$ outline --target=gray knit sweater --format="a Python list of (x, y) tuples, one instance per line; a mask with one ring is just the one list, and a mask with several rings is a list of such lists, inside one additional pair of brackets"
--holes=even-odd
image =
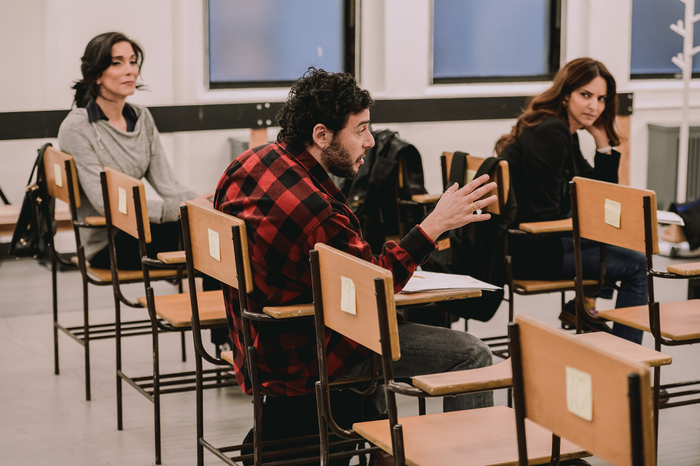
[[(80, 195), (81, 207), (77, 210), (80, 222), (89, 216), (104, 216), (104, 211), (100, 178), (100, 173), (104, 167), (111, 167), (137, 179), (146, 178), (162, 198), (157, 200), (148, 200), (148, 211), (150, 222), (161, 223), (177, 221), (180, 201), (195, 198), (197, 194), (181, 185), (175, 177), (166, 159), (152, 115), (146, 107), (130, 104), (136, 112), (138, 118), (133, 132), (126, 132), (113, 127), (107, 120), (99, 120), (90, 124), (86, 108), (76, 108), (71, 111), (60, 126), (58, 137), (60, 149), (74, 157), (80, 184)], [(82, 229), (81, 240), (85, 248), (85, 253), (88, 260), (108, 245), (107, 232), (103, 229)]]

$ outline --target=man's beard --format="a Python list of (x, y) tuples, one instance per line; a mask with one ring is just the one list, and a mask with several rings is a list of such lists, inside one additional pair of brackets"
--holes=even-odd
[(348, 152), (341, 144), (338, 138), (334, 135), (329, 146), (322, 150), (321, 155), (321, 163), (326, 166), (331, 174), (343, 178), (352, 179), (356, 176), (358, 172), (355, 168), (355, 164)]

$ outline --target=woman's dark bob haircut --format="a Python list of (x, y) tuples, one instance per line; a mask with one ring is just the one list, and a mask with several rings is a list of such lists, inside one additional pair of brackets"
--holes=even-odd
[[(83, 79), (75, 82), (72, 87), (75, 91), (74, 103), (78, 107), (85, 107), (91, 98), (93, 99), (100, 95), (99, 87), (96, 82), (104, 71), (111, 65), (112, 57), (112, 46), (120, 42), (128, 42), (133, 48), (140, 72), (144, 59), (144, 54), (141, 48), (137, 43), (121, 33), (117, 32), (109, 32), (98, 35), (89, 42), (81, 59), (81, 70)], [(137, 89), (143, 88), (143, 85), (136, 85)]]

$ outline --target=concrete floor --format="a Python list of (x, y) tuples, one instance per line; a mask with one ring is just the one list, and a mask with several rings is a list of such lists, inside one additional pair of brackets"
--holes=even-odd
[[(5, 261), (0, 267), (0, 427), (0, 465), (146, 465), (154, 463), (152, 405), (137, 392), (124, 386), (124, 431), (116, 431), (114, 340), (96, 341), (92, 346), (92, 402), (84, 401), (83, 349), (64, 335), (60, 336), (61, 375), (54, 375), (50, 304), (50, 272), (33, 260)], [(206, 437), (215, 444), (231, 444), (242, 439), (252, 424), (252, 401), (238, 387), (205, 391)], [(195, 405), (193, 392), (166, 395), (162, 402), (163, 465), (195, 465)], [(661, 410), (659, 465), (700, 465), (700, 405)], [(677, 348), (664, 347), (663, 352), (674, 357), (674, 363), (662, 371), (663, 382), (700, 378), (696, 345)], [(77, 272), (63, 272), (59, 275), (61, 312), (60, 319), (65, 324), (80, 324), (80, 280)], [(516, 297), (516, 309), (558, 327), (559, 295)], [(148, 373), (150, 369), (150, 338), (136, 337), (125, 340), (124, 367), (130, 373)], [(191, 340), (188, 335), (189, 360), (185, 364), (180, 361), (179, 336), (167, 335), (161, 339), (162, 370), (173, 371), (193, 369)], [(112, 316), (111, 288), (90, 287), (93, 322), (108, 321)], [(469, 329), (476, 336), (485, 337), (504, 333), (507, 319), (506, 302), (489, 323), (470, 322)], [(656, 288), (660, 302), (685, 299), (685, 281), (665, 281)], [(400, 412), (404, 415), (417, 414), (415, 400), (400, 400)], [(428, 412), (441, 410), (441, 400), (428, 400)], [(143, 295), (142, 285), (131, 285), (131, 297)], [(505, 391), (496, 393), (496, 404), (506, 405)], [(142, 317), (145, 311), (126, 310), (126, 317)], [(657, 268), (664, 268), (670, 260), (661, 256), (656, 262)], [(170, 285), (160, 283), (157, 293), (172, 292)], [(216, 458), (206, 454), (206, 464), (221, 464)], [(612, 307), (612, 303), (598, 300), (598, 308)], [(652, 346), (652, 336), (645, 335), (644, 345)], [(596, 465), (608, 464), (593, 457), (590, 462)], [(455, 328), (463, 329), (464, 322), (455, 323)]]

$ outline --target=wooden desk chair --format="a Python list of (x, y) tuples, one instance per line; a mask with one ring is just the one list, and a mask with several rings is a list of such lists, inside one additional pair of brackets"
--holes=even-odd
[[(532, 295), (556, 292), (561, 294), (561, 308), (565, 307), (565, 291), (574, 291), (575, 285), (574, 280), (537, 280), (515, 279), (513, 276), (512, 257), (509, 252), (508, 237), (514, 235), (533, 235), (558, 234), (571, 231), (571, 223), (569, 219), (563, 221), (522, 224), (519, 229), (508, 229), (507, 234), (503, 242), (503, 251), (502, 255), (504, 262), (505, 276), (508, 292), (506, 299), (508, 302), (509, 322), (512, 322), (515, 312), (515, 295)], [(463, 174), (451, 174), (454, 156), (454, 152), (443, 152), (441, 156), (441, 169), (443, 185), (443, 189), (448, 189), (451, 180), (461, 180), (462, 185), (472, 180), (485, 160), (484, 158), (467, 155)], [(497, 192), (488, 193), (498, 195), (499, 201), (489, 206), (484, 210), (493, 215), (499, 215), (504, 211), (510, 191), (510, 178), (508, 162), (502, 159), (499, 163), (495, 176), (491, 179), (498, 184)], [(507, 335), (484, 338), (492, 348), (494, 355), (504, 358), (508, 358), (508, 346)], [(599, 280), (587, 280), (584, 285), (588, 288), (599, 286)], [(436, 202), (439, 196), (432, 198), (428, 197), (424, 198), (424, 202)]]
[[(108, 233), (112, 280), (115, 298), (116, 324), (117, 414), (118, 431), (123, 429), (122, 399), (122, 380), (126, 382), (153, 403), (154, 411), (155, 459), (157, 465), (161, 463), (160, 395), (195, 390), (196, 378), (195, 371), (171, 373), (160, 373), (160, 363), (159, 336), (161, 332), (177, 332), (184, 339), (183, 332), (190, 330), (192, 313), (189, 294), (155, 296), (151, 283), (151, 278), (163, 272), (173, 275), (173, 268), (181, 276), (182, 264), (170, 265), (162, 261), (147, 257), (146, 244), (151, 242), (151, 236), (144, 187), (142, 182), (110, 168), (105, 168), (101, 175), (106, 224)], [(152, 344), (153, 371), (151, 375), (132, 377), (122, 372), (121, 323), (121, 304), (137, 308), (145, 307), (148, 311)], [(129, 300), (121, 292), (118, 268), (118, 259), (114, 244), (114, 236), (118, 229), (138, 239), (146, 297), (139, 298), (136, 303)], [(226, 324), (225, 309), (221, 290), (201, 293), (198, 302), (202, 328), (224, 328)], [(215, 388), (236, 385), (235, 377), (229, 372), (212, 369), (213, 376), (207, 378), (204, 388)]]
[[(455, 181), (459, 182), (462, 186), (472, 180), (482, 164), (486, 159), (467, 155), (464, 165), (464, 172), (451, 177), (452, 164), (455, 154), (451, 152), (443, 152), (440, 158), (443, 189), (443, 193)], [(497, 216), (503, 211), (510, 187), (508, 168), (508, 163), (504, 160), (499, 162), (490, 181), (495, 181), (499, 187), (483, 196), (498, 195), (498, 202), (487, 206), (484, 211)], [(484, 339), (489, 345), (496, 356), (507, 358), (507, 339), (504, 335)], [(434, 205), (441, 198), (442, 194), (430, 194), (413, 196), (413, 201), (428, 206)], [(443, 251), (449, 249), (453, 246), (449, 237), (444, 237), (438, 240), (438, 251)], [(449, 327), (453, 318), (448, 315), (445, 319), (445, 326)], [(498, 256), (500, 257), (501, 246), (497, 244), (494, 248), (499, 251)], [(468, 323), (465, 319), (465, 332), (468, 328)], [(493, 281), (486, 277), (479, 277), (488, 281)], [(410, 313), (410, 309), (403, 314)]]
[[(188, 279), (191, 283), (194, 272), (202, 272), (245, 294), (252, 293), (253, 287), (245, 222), (237, 218), (215, 210), (209, 209), (188, 201), (181, 209), (181, 214), (186, 252)], [(272, 315), (248, 311), (246, 299), (241, 299), (237, 314), (240, 318), (246, 351), (246, 364), (251, 383), (254, 412), (253, 429), (253, 443), (221, 447), (217, 447), (203, 438), (203, 399), (201, 395), (201, 381), (197, 387), (197, 465), (202, 466), (204, 459), (203, 454), (205, 448), (227, 464), (233, 465), (252, 460), (255, 466), (272, 462), (276, 465), (291, 464), (305, 464), (318, 461), (318, 444), (300, 446), (299, 442), (309, 440), (309, 436), (295, 437), (273, 441), (262, 441), (262, 396), (274, 396), (260, 382), (257, 360), (257, 353), (253, 343), (250, 326), (252, 320), (277, 326), (278, 319), (272, 316), (291, 310), (294, 306), (267, 307), (265, 311)], [(212, 357), (204, 348), (199, 330), (201, 326), (201, 296), (190, 284), (190, 293), (193, 312), (192, 317), (199, 374), (202, 358), (216, 365), (222, 365), (225, 361), (233, 365), (234, 352), (223, 352), (220, 359)], [(287, 459), (283, 455), (300, 454), (301, 458)], [(241, 454), (231, 457), (227, 456), (233, 451)], [(232, 328), (233, 322), (229, 321), (229, 330), (240, 331)], [(302, 317), (309, 318), (308, 312), (302, 312)], [(294, 429), (293, 420), (290, 420), (290, 429)], [(283, 318), (295, 318), (286, 314)], [(346, 454), (352, 456), (356, 452)]]
[(573, 442), (593, 454), (614, 465), (651, 466), (656, 465), (651, 391), (649, 369), (638, 362), (598, 348), (570, 335), (545, 325), (527, 316), (518, 316), (508, 330), (511, 338), (513, 367), (513, 386), (517, 424), (520, 466), (528, 466), (528, 454), (532, 444), (530, 432), (526, 430), (526, 422), (531, 421), (544, 428), (549, 429), (559, 437)]
[[(548, 280), (514, 279), (513, 274), (513, 259), (508, 249), (508, 238), (506, 238), (504, 252), (508, 290), (509, 314), (509, 322), (513, 322), (514, 312), (514, 295), (532, 295), (554, 293), (560, 293), (561, 310), (563, 310), (566, 303), (565, 292), (570, 291), (575, 291), (576, 285), (574, 280)], [(568, 235), (572, 230), (572, 223), (570, 219), (561, 220), (521, 223), (517, 229), (508, 229), (508, 236), (525, 236), (540, 237), (548, 235)], [(583, 285), (587, 292), (598, 290), (603, 286), (603, 273), (597, 280), (584, 280)], [(566, 326), (562, 322), (562, 327)]]
[[(656, 301), (654, 291), (654, 278), (685, 279), (693, 275), (685, 275), (684, 272), (695, 273), (700, 271), (691, 267), (686, 270), (670, 268), (667, 272), (655, 270), (653, 266), (653, 255), (658, 254), (658, 235), (656, 213), (656, 194), (652, 191), (639, 189), (576, 177), (571, 183), (571, 197), (574, 227), (575, 253), (577, 257), (577, 270), (580, 266), (580, 237), (595, 241), (643, 252), (646, 258), (648, 305), (602, 311), (598, 313), (599, 317), (649, 332), (654, 336), (656, 351), (660, 350), (662, 345), (675, 346), (700, 342), (700, 299), (661, 304)], [(658, 414), (660, 389), (683, 389), (667, 393), (669, 398), (700, 394), (700, 389), (688, 390), (688, 386), (700, 384), (696, 381), (660, 385), (660, 367), (654, 370), (654, 411)], [(692, 399), (665, 403), (662, 408), (700, 403), (700, 396)], [(606, 214), (606, 204), (609, 200), (619, 204), (619, 217), (611, 213)], [(619, 228), (606, 222), (606, 217), (612, 224), (619, 218)], [(656, 425), (658, 428), (658, 416), (656, 416)]]
[[(499, 407), (398, 418), (395, 393), (420, 397), (428, 395), (422, 389), (394, 380), (392, 362), (400, 358), (392, 272), (322, 244), (318, 244), (311, 254), (317, 336), (317, 341), (324, 342), (326, 326), (365, 346), (381, 357), (389, 414), (388, 420), (354, 423), (352, 430), (344, 430), (335, 425), (327, 397), (329, 385), (324, 345), (318, 344), (320, 381), (316, 385), (321, 425), (328, 424), (335, 433), (346, 438), (363, 437), (394, 456), (395, 465), (447, 464), (454, 465), (480, 465), (515, 464), (518, 458), (514, 411), (506, 407)], [(532, 465), (549, 461), (552, 434), (531, 423), (528, 427), (531, 444), (529, 456)], [(563, 457), (567, 459), (585, 456), (585, 452), (565, 440), (562, 445)], [(503, 371), (483, 367), (498, 379), (508, 372), (506, 366)], [(322, 465), (328, 462), (327, 450), (322, 448)], [(476, 389), (491, 389), (482, 385)], [(346, 303), (351, 302), (355, 301), (356, 307)], [(461, 391), (448, 391), (455, 395)], [(346, 286), (349, 279), (353, 286)]]
[[(59, 199), (67, 204), (70, 212), (71, 225), (76, 243), (76, 254), (68, 261), (56, 253), (53, 242), (49, 245), (50, 251), (52, 282), (53, 329), (54, 349), (54, 364), (55, 374), (59, 375), (59, 353), (58, 338), (59, 330), (84, 347), (85, 383), (86, 400), (91, 400), (90, 363), (90, 341), (116, 338), (117, 327), (115, 322), (99, 323), (90, 323), (89, 308), (89, 285), (102, 286), (112, 286), (111, 270), (91, 267), (86, 259), (80, 235), (82, 229), (105, 228), (105, 219), (101, 217), (87, 217), (84, 222), (79, 221), (77, 211), (81, 204), (76, 166), (72, 156), (58, 150), (47, 144), (44, 148), (43, 164), (48, 200)], [(76, 267), (80, 270), (82, 282), (83, 308), (83, 324), (76, 326), (66, 326), (58, 322), (58, 286), (57, 271), (60, 267), (71, 268)], [(149, 334), (150, 330), (150, 322), (145, 320), (120, 321), (121, 337)], [(117, 275), (120, 283), (133, 283), (143, 281), (142, 271), (128, 271), (118, 270)], [(154, 279), (174, 278), (176, 275), (169, 271), (161, 271)]]

